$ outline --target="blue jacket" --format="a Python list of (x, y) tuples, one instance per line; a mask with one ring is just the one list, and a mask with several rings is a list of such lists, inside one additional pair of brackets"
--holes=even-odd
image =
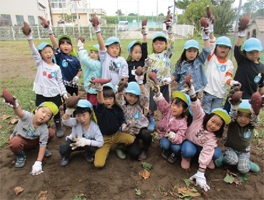
[(196, 92), (197, 92), (201, 91), (208, 82), (207, 83), (207, 79), (205, 75), (203, 66), (208, 56), (211, 52), (209, 47), (203, 47), (202, 51), (197, 57), (192, 64), (191, 64), (184, 60), (181, 65), (181, 68), (177, 67), (177, 63), (175, 66), (175, 71), (173, 74), (173, 75), (175, 78), (175, 80), (178, 84), (178, 90), (180, 91), (182, 86), (184, 85), (184, 81), (187, 75), (191, 73), (192, 74), (193, 84)]

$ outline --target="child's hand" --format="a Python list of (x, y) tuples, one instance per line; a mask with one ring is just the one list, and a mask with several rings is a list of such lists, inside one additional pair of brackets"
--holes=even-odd
[(94, 15), (93, 19), (89, 19), (90, 23), (91, 22), (94, 29), (96, 33), (102, 32), (101, 31), (99, 21), (96, 15)]
[(79, 79), (79, 77), (77, 76), (75, 76), (72, 81), (72, 84), (77, 84)]
[(135, 126), (131, 126), (129, 122), (128, 124), (125, 124), (122, 128), (122, 132), (124, 132), (131, 135), (135, 135), (138, 134), (139, 130), (140, 129)]
[(89, 88), (93, 88), (100, 92), (103, 91), (103, 85), (99, 83), (92, 83), (88, 86), (88, 90)]
[(41, 24), (44, 28), (44, 29), (49, 35), (53, 34), (53, 31), (50, 25), (50, 22), (45, 20), (43, 17), (39, 16), (40, 20), (41, 20)]
[(10, 103), (6, 102), (5, 98), (4, 100), (3, 98), (3, 103), (7, 104), (5, 105), (11, 108), (16, 109), (19, 105), (19, 104), (16, 97), (14, 95), (13, 98), (15, 101), (14, 105)]
[(143, 84), (144, 76), (145, 75), (139, 75), (141, 76), (135, 75), (135, 78), (136, 80), (139, 85)]
[(149, 67), (150, 67), (153, 61), (151, 58), (147, 57), (144, 62), (144, 67), (148, 68)]
[(142, 28), (141, 32), (143, 36), (146, 36), (148, 33), (148, 29), (146, 25), (147, 25), (147, 20), (149, 19), (145, 18), (142, 22)]
[[(182, 87), (181, 90), (181, 92), (188, 94), (190, 97), (196, 94), (195, 89), (192, 83), (189, 84), (191, 85), (189, 85), (185, 83)], [(191, 80), (192, 82), (192, 79)]]
[(64, 95), (63, 93), (63, 99), (66, 101), (68, 98), (68, 96), (66, 92)]
[(33, 39), (32, 35), (32, 31), (27, 22), (24, 22), (24, 27), (22, 27), (22, 31), (27, 38), (28, 42), (29, 41)]
[(166, 20), (164, 22), (166, 25), (166, 29), (168, 33), (169, 34), (173, 34), (172, 26), (173, 24), (172, 17), (170, 13), (170, 8), (171, 6), (168, 7), (168, 8)]
[(162, 86), (167, 85), (169, 85), (172, 81), (171, 77), (165, 77), (165, 78), (160, 81), (162, 82), (160, 82)]
[(78, 50), (84, 49), (83, 46), (84, 48), (84, 44), (79, 38), (77, 44)]
[(242, 101), (242, 96), (243, 92), (241, 90), (240, 92), (241, 84), (234, 84), (234, 86), (232, 86), (229, 92), (228, 97), (229, 95), (229, 100), (228, 100), (231, 105), (234, 106), (231, 108), (235, 109), (238, 109), (239, 105)]
[(122, 79), (121, 78), (121, 82), (120, 80), (119, 82), (115, 87), (115, 92), (121, 94), (119, 95), (123, 95), (125, 92), (128, 85), (128, 83)]
[(74, 150), (79, 147), (90, 146), (91, 146), (91, 141), (92, 140), (81, 137), (76, 133), (75, 134), (76, 138), (71, 138), (72, 141), (76, 143), (72, 143), (69, 145), (73, 148), (71, 149)]
[(42, 162), (40, 161), (35, 161), (34, 165), (32, 167), (32, 171), (29, 173), (34, 176), (34, 175), (38, 175), (42, 173), (43, 173), (42, 168)]
[(160, 87), (157, 85), (153, 85), (151, 88), (153, 93), (156, 95), (159, 95), (160, 93)]
[(209, 32), (212, 33), (214, 32), (214, 24), (215, 18), (212, 13), (210, 9), (210, 7), (211, 6), (207, 5), (207, 18), (206, 19), (209, 26)]
[(168, 138), (168, 140), (173, 141), (175, 138), (176, 134), (174, 132), (170, 131), (166, 133), (164, 137)]
[(190, 180), (192, 180), (196, 179), (196, 186), (198, 185), (206, 192), (211, 189), (210, 188), (208, 185), (207, 186), (205, 175), (204, 177), (204, 172), (198, 171), (197, 172), (197, 173), (191, 177), (190, 176)]

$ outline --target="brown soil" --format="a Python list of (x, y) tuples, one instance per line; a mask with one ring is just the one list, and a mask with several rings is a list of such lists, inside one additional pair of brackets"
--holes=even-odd
[[(186, 186), (183, 180), (195, 174), (198, 168), (197, 157), (192, 159), (191, 167), (190, 171), (186, 171), (181, 168), (180, 163), (180, 157), (175, 164), (171, 164), (161, 157), (161, 150), (158, 140), (154, 140), (148, 153), (148, 157), (145, 162), (152, 164), (151, 174), (149, 179), (145, 180), (138, 174), (143, 172), (142, 162), (133, 160), (128, 157), (124, 160), (121, 160), (116, 156), (113, 145), (105, 166), (101, 169), (95, 168), (93, 164), (89, 163), (85, 160), (82, 152), (73, 153), (70, 163), (66, 167), (61, 167), (59, 163), (60, 157), (58, 150), (59, 146), (65, 141), (65, 138), (56, 138), (56, 135), (47, 148), (53, 153), (52, 157), (43, 159), (43, 174), (37, 176), (33, 176), (29, 174), (37, 156), (37, 149), (26, 151), (27, 159), (25, 167), (19, 168), (14, 168), (15, 157), (6, 145), (0, 149), (0, 170), (1, 178), (0, 199), (6, 200), (13, 199), (39, 199), (38, 195), (42, 191), (47, 191), (47, 195), (48, 199), (72, 199), (76, 196), (81, 195), (90, 199), (175, 199), (169, 192), (177, 188), (181, 188)], [(239, 186), (227, 184), (223, 180), (227, 173), (227, 169), (223, 167), (212, 170), (208, 169), (206, 172), (207, 183), (212, 188), (206, 193), (210, 199), (264, 199), (264, 191), (263, 166), (264, 154), (261, 146), (261, 150), (254, 148), (258, 145), (256, 140), (252, 145), (251, 156), (251, 160), (259, 165), (261, 170), (259, 173), (248, 173), (249, 178), (243, 185)], [(28, 78), (33, 78), (36, 71), (32, 71), (29, 66), (34, 66), (33, 61), (26, 60), (28, 65), (17, 68), (16, 73)], [(6, 77), (10, 74), (7, 69), (15, 65), (13, 61), (2, 60), (0, 73)], [(24, 191), (16, 196), (13, 189), (18, 186), (24, 188)], [(69, 127), (62, 126), (66, 136), (72, 131)], [(158, 110), (155, 114), (156, 123), (160, 120), (160, 114)], [(80, 87), (80, 94), (81, 98), (85, 98), (85, 91)], [(237, 171), (235, 167), (228, 167), (230, 171), (236, 173)], [(219, 147), (223, 150), (223, 142), (222, 138), (219, 142)], [(139, 189), (141, 194), (137, 195), (135, 189)], [(202, 191), (197, 186), (198, 192), (202, 194)], [(55, 128), (53, 122), (51, 128)], [(174, 90), (177, 85), (173, 85)], [(194, 185), (189, 186), (194, 188)]]

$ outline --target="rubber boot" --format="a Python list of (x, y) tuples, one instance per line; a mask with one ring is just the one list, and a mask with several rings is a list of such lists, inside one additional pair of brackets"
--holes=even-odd
[(145, 160), (147, 157), (147, 153), (149, 149), (149, 147), (147, 146), (143, 146), (142, 152), (141, 153), (138, 158), (138, 160)]
[(223, 166), (224, 163), (225, 165), (224, 155), (222, 154), (220, 158), (216, 159), (214, 162), (217, 167), (219, 167)]
[(54, 119), (54, 120), (56, 127), (57, 132), (56, 133), (57, 137), (60, 138), (64, 136), (64, 133), (62, 129), (61, 128), (61, 120), (59, 119)]
[(126, 155), (123, 151), (123, 145), (122, 144), (118, 144), (115, 149), (117, 156), (121, 159), (125, 159), (126, 157)]
[(148, 130), (152, 132), (154, 131), (155, 125), (154, 113), (150, 114), (148, 112), (147, 117), (149, 121), (149, 123)]
[(15, 165), (16, 168), (19, 168), (24, 167), (26, 159), (26, 155), (24, 151), (22, 149), (20, 152), (14, 153), (16, 155), (17, 159)]
[(257, 173), (261, 170), (260, 169), (258, 165), (252, 162), (250, 162), (250, 171)]

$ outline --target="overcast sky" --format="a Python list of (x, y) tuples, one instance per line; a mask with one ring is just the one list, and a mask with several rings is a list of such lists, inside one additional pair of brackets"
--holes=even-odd
[[(167, 11), (169, 6), (173, 5), (174, 0), (87, 0), (88, 4), (90, 4), (90, 8), (102, 8), (107, 11), (106, 12), (107, 15), (114, 15), (117, 10), (117, 9), (121, 9), (123, 14), (127, 15), (130, 13), (138, 13), (139, 10), (140, 15), (151, 15), (153, 14), (155, 16), (157, 12), (157, 3), (158, 5), (158, 14), (162, 13), (165, 15)], [(234, 4), (233, 5), (234, 7), (238, 7), (239, 3), (240, 0), (236, 0)], [(242, 0), (242, 6), (246, 1), (247, 0)], [(178, 13), (181, 14), (181, 10), (177, 10)], [(171, 8), (172, 13), (173, 12), (173, 8)]]

